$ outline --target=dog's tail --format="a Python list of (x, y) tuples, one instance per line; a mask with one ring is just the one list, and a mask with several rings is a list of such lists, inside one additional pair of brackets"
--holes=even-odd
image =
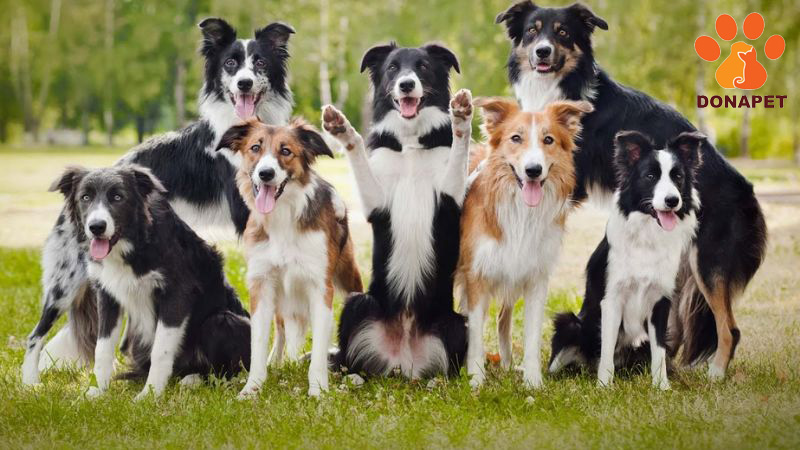
[(550, 373), (555, 373), (567, 366), (578, 363), (585, 363), (587, 358), (583, 353), (584, 325), (581, 319), (572, 312), (564, 312), (556, 315), (553, 322), (554, 328), (554, 333), (551, 342), (551, 356), (548, 365)]

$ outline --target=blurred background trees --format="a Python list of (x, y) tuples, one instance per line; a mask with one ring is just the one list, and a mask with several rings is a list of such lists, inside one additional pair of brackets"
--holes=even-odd
[[(204, 16), (223, 16), (237, 28), (241, 37), (251, 37), (253, 30), (277, 19), (287, 22), (298, 30), (290, 42), (291, 86), (295, 94), (296, 112), (316, 121), (322, 102), (338, 103), (357, 123), (367, 105), (367, 77), (357, 71), (363, 51), (377, 43), (395, 40), (402, 45), (418, 45), (435, 40), (447, 44), (461, 58), (462, 74), (454, 76), (454, 87), (468, 87), (477, 95), (511, 95), (504, 67), (509, 47), (502, 27), (494, 24), (494, 15), (509, 6), (510, 0), (296, 0), (291, 2), (255, 0), (0, 0), (0, 107), (0, 141), (14, 144), (53, 141), (53, 129), (79, 144), (129, 145), (157, 132), (177, 128), (196, 116), (196, 95), (200, 88), (202, 63), (196, 51), (200, 37), (196, 25)], [(791, 158), (800, 154), (799, 108), (800, 36), (800, 4), (795, 0), (704, 1), (692, 0), (655, 0), (627, 1), (599, 0), (585, 2), (611, 25), (609, 31), (596, 30), (595, 41), (597, 59), (617, 79), (677, 107), (714, 138), (721, 150), (730, 155)], [(763, 14), (767, 28), (755, 44), (770, 79), (757, 95), (789, 95), (783, 109), (727, 110), (696, 110), (696, 95), (744, 94), (722, 90), (713, 80), (717, 63), (705, 63), (693, 53), (693, 39), (702, 34), (714, 36), (714, 21), (720, 13), (729, 13), (740, 23), (752, 10)], [(769, 61), (763, 54), (764, 41), (775, 33), (786, 38), (786, 51), (778, 61)], [(718, 39), (725, 55), (729, 44)], [(560, 5), (568, 2), (556, 1), (539, 4)]]

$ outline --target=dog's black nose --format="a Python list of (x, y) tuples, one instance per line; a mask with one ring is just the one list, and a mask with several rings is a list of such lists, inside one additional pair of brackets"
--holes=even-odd
[(525, 174), (531, 179), (535, 179), (539, 177), (542, 173), (542, 166), (539, 164), (531, 164), (525, 167)]
[(552, 52), (552, 51), (551, 47), (547, 46), (543, 46), (535, 49), (535, 51), (536, 55), (540, 58), (546, 58), (550, 56)]
[(89, 229), (93, 235), (97, 236), (101, 236), (106, 230), (107, 226), (106, 222), (102, 220), (98, 220), (90, 223), (89, 225)]
[(265, 182), (267, 182), (271, 180), (275, 177), (275, 170), (271, 168), (267, 168), (260, 170), (258, 174), (260, 179)]
[(667, 207), (671, 208), (675, 208), (679, 203), (679, 198), (676, 196), (670, 196), (665, 199), (665, 203)]
[(404, 80), (406, 81), (402, 81), (399, 85), (401, 92), (406, 93), (410, 93), (415, 87), (415, 81), (413, 80)]
[(237, 86), (241, 92), (247, 92), (252, 88), (253, 84), (253, 80), (251, 79), (241, 79), (237, 82)]

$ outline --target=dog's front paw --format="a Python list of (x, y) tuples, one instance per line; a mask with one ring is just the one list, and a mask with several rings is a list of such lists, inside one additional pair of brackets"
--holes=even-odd
[(450, 112), (453, 130), (456, 137), (460, 138), (471, 135), (471, 126), (473, 110), (472, 101), (472, 93), (467, 89), (461, 89), (454, 96), (450, 103)]
[(156, 391), (154, 387), (150, 385), (145, 385), (141, 392), (136, 395), (133, 400), (135, 402), (139, 402), (147, 398), (152, 396), (153, 398), (158, 397), (160, 393)]
[(653, 380), (653, 386), (660, 390), (665, 391), (670, 390), (671, 388), (669, 381), (665, 379), (660, 379), (658, 380)]
[(540, 389), (543, 385), (543, 381), (542, 376), (540, 372), (530, 374), (526, 373), (523, 376), (523, 380), (527, 388), (532, 389)]
[(724, 380), (726, 374), (725, 369), (718, 366), (711, 362), (708, 366), (708, 378), (712, 381), (716, 382)]
[(323, 127), (327, 132), (341, 143), (347, 151), (353, 150), (357, 144), (360, 137), (349, 122), (345, 115), (332, 105), (325, 105), (323, 109), (322, 119)]
[(471, 388), (474, 389), (478, 389), (484, 384), (485, 378), (483, 373), (476, 373), (472, 375), (471, 374), (469, 383)]
[(243, 401), (252, 399), (257, 397), (260, 390), (260, 385), (255, 383), (247, 383), (239, 393), (237, 397), (237, 400)]
[(326, 377), (324, 380), (318, 381), (314, 381), (309, 383), (308, 395), (311, 397), (318, 397), (324, 392), (328, 391), (328, 382)]
[(105, 392), (102, 390), (98, 387), (94, 386), (90, 386), (85, 393), (85, 397), (89, 399), (94, 399), (99, 397)]

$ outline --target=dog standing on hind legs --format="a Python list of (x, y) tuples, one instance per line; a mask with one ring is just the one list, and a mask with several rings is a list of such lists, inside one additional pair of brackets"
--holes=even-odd
[(254, 121), (232, 127), (222, 138), (219, 145), (237, 152), (242, 156), (242, 164), (237, 174), (237, 183), (242, 196), (252, 211), (243, 237), (247, 262), (247, 283), (250, 296), (252, 319), (251, 364), (247, 382), (239, 394), (239, 400), (256, 396), (267, 376), (270, 323), (275, 322), (275, 341), (269, 363), (278, 364), (286, 347), (287, 359), (297, 361), (305, 341), (306, 329), (310, 323), (312, 334), (311, 360), (308, 375), (308, 395), (315, 396), (328, 389), (328, 349), (334, 325), (332, 306), (335, 286), (347, 294), (362, 291), (362, 284), (354, 253), (345, 206), (332, 186), (319, 176), (311, 167), (318, 156), (334, 156), (320, 134), (300, 119), (296, 119), (287, 127), (270, 126)]
[(512, 366), (511, 343), (511, 317), (514, 305), (519, 297), (524, 297), (525, 304), (523, 378), (528, 387), (539, 388), (542, 384), (540, 356), (541, 338), (549, 277), (556, 264), (560, 252), (567, 214), (573, 209), (571, 193), (575, 185), (573, 157), (574, 141), (581, 129), (580, 120), (582, 115), (593, 110), (589, 102), (553, 102), (540, 113), (522, 112), (515, 100), (496, 98), (477, 98), (474, 104), (483, 111), (485, 129), (489, 136), (487, 157), (473, 173), (464, 206), (461, 230), (461, 250), (456, 280), (466, 298), (469, 330), (467, 366), (471, 386), (478, 387), (484, 382), (484, 361), (483, 332), (486, 315), (492, 296), (500, 295), (501, 307), (498, 331), (502, 367), (508, 368)]
[(458, 257), (460, 214), (465, 193), (472, 113), (471, 94), (466, 90), (459, 91), (451, 101), (449, 93), (449, 70), (460, 70), (455, 55), (442, 46), (431, 44), (418, 48), (400, 48), (392, 44), (372, 48), (364, 56), (361, 70), (370, 69), (374, 92), (373, 125), (369, 139), (369, 155), (364, 141), (341, 113), (330, 105), (323, 109), (323, 126), (346, 150), (364, 210), (373, 231), (372, 280), (367, 293), (351, 296), (346, 302), (340, 318), (338, 364), (354, 372), (362, 371), (372, 375), (389, 375), (395, 367), (406, 377), (415, 379), (440, 373), (457, 374), (466, 353), (466, 330), (464, 318), (453, 309), (453, 279)]

